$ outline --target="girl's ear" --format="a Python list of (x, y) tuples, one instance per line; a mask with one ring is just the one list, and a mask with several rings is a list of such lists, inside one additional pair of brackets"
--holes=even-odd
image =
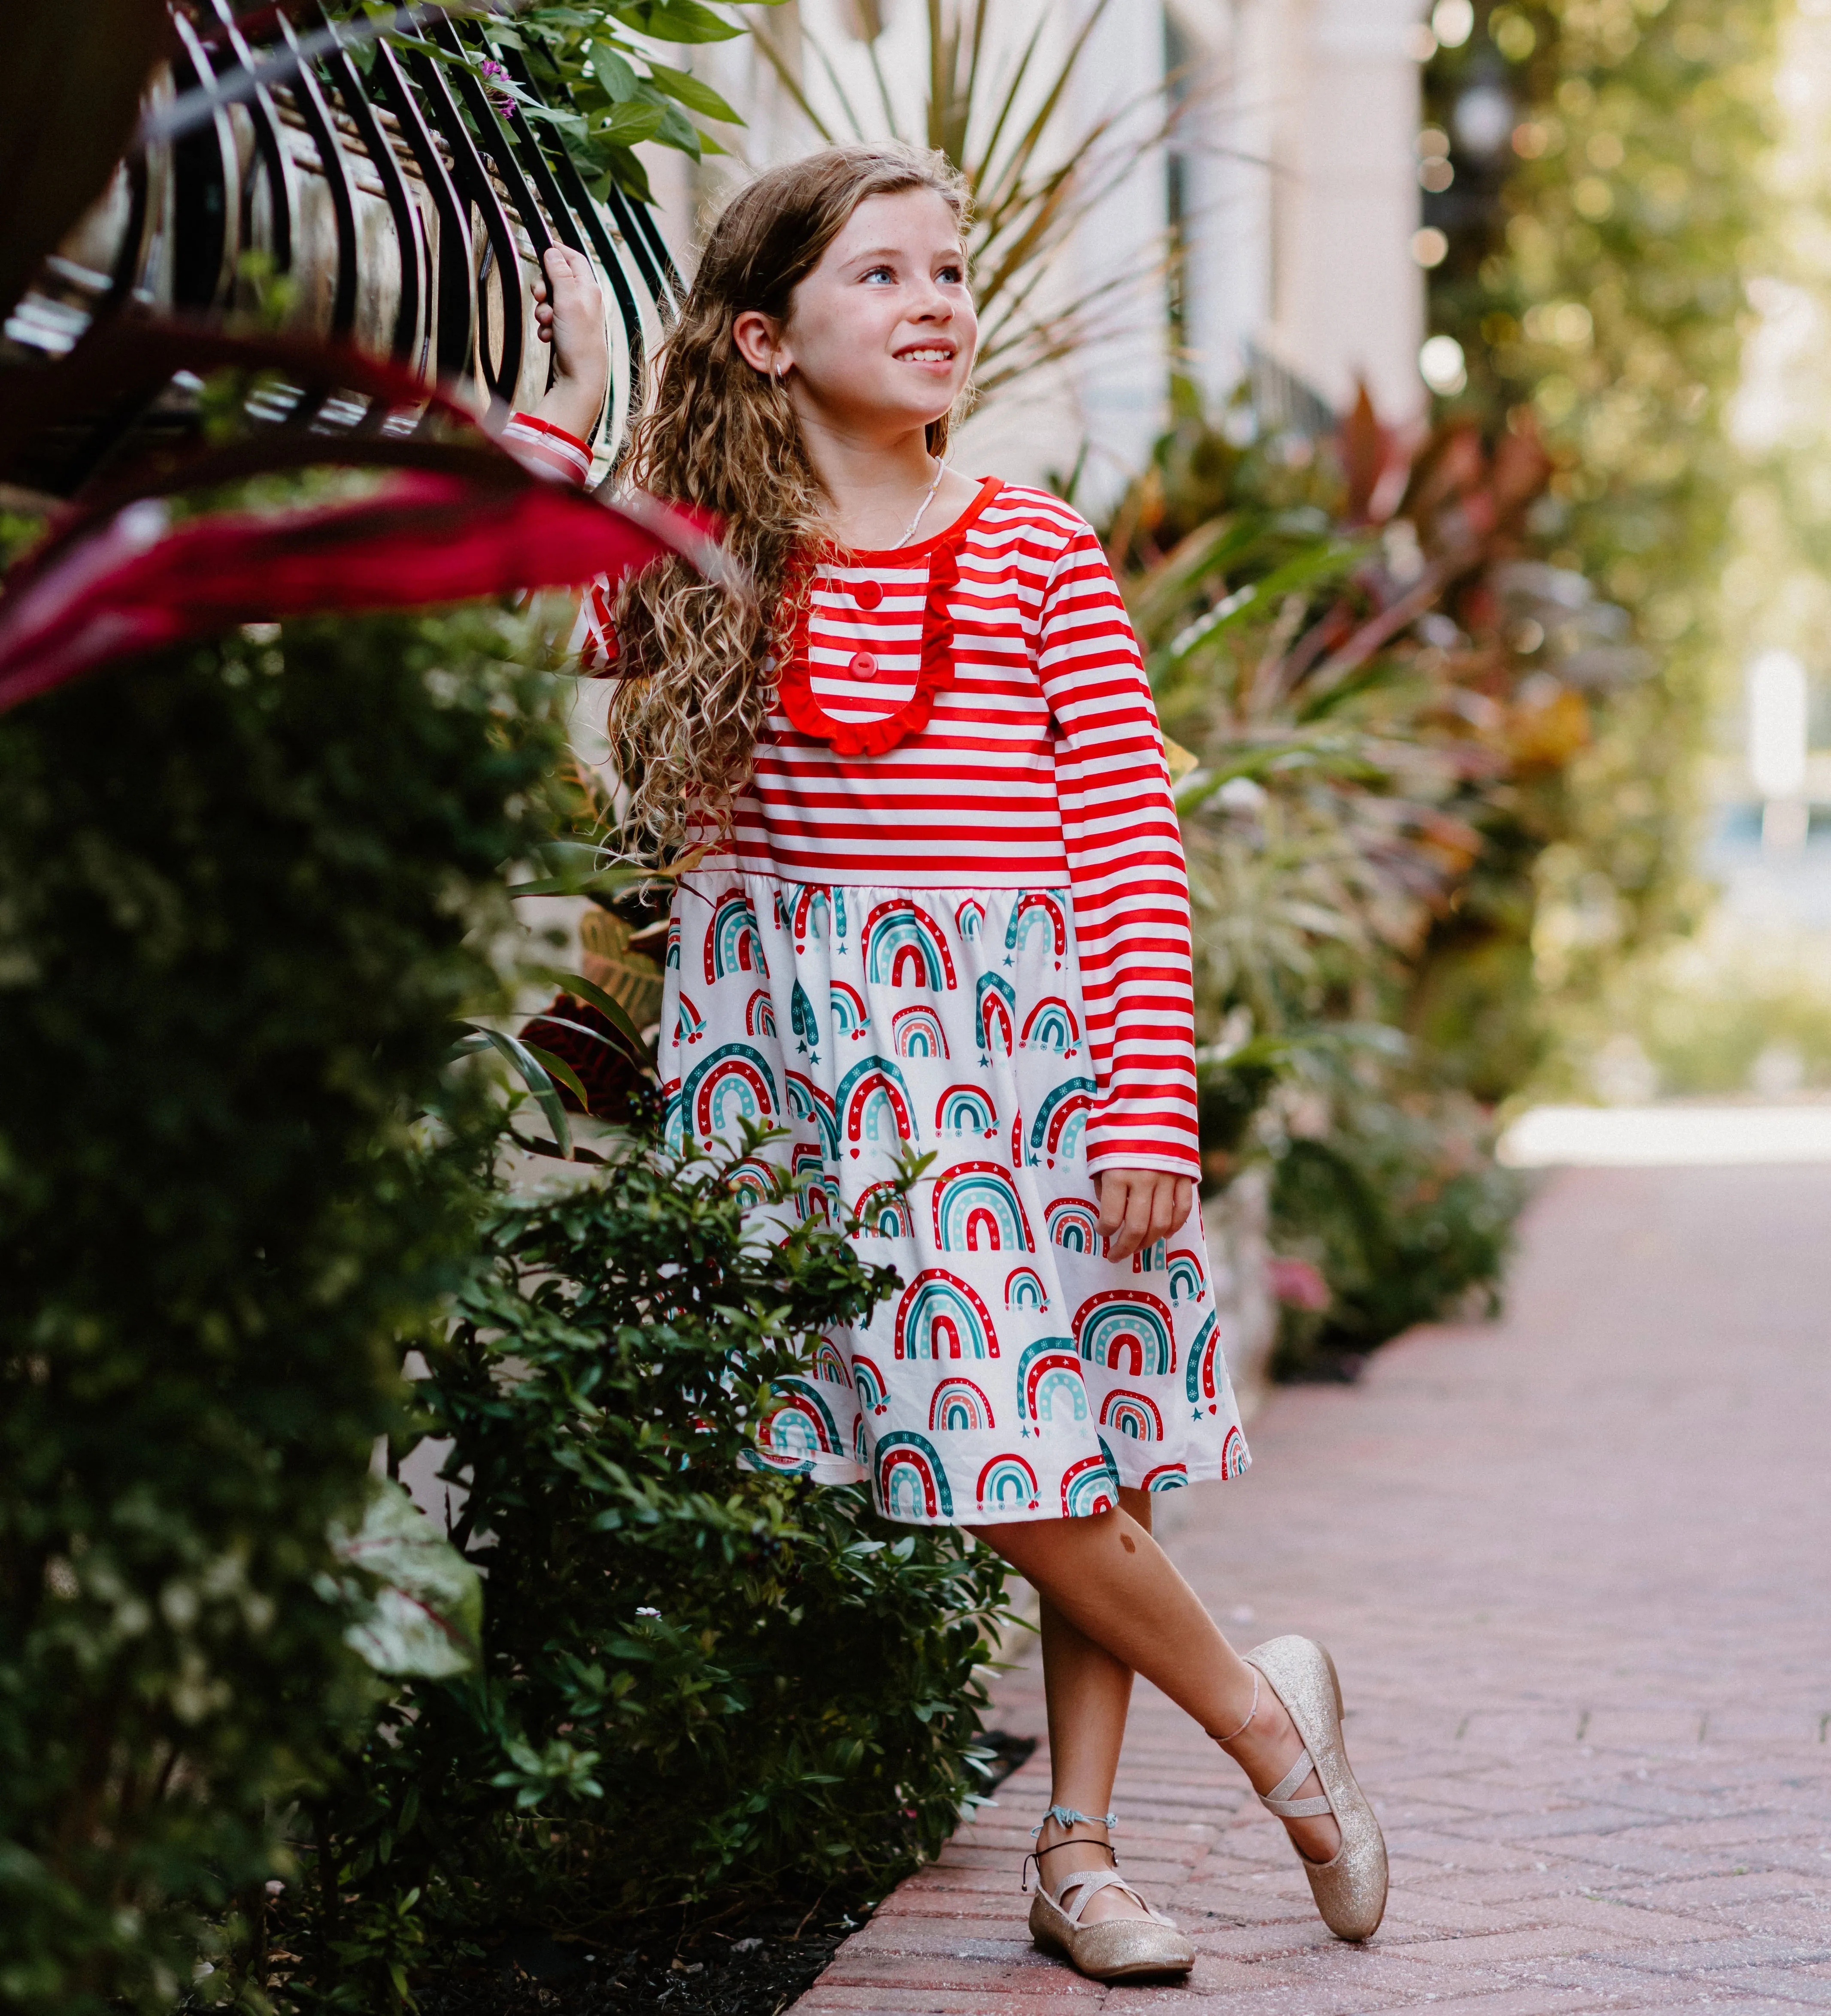
[(758, 311), (744, 311), (736, 318), (732, 327), (732, 340), (746, 362), (763, 376), (779, 379), (786, 376), (792, 365), (780, 329), (773, 319)]

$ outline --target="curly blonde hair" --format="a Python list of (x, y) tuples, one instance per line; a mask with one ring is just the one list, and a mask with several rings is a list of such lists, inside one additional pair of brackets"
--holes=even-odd
[[(733, 338), (735, 319), (750, 310), (786, 321), (794, 292), (865, 199), (923, 188), (939, 195), (965, 230), (968, 202), (964, 182), (942, 156), (888, 145), (834, 147), (764, 172), (738, 191), (721, 213), (705, 246), (689, 296), (658, 356), (652, 392), (633, 437), (627, 479), (655, 495), (717, 516), (729, 550), (750, 571), (755, 599), (748, 602), (670, 559), (625, 582), (613, 610), (622, 678), (611, 710), (611, 726), (633, 794), (624, 827), (631, 853), (657, 860), (679, 853), (694, 833), (727, 832), (774, 694), (771, 647), (792, 621), (800, 556), (818, 547), (827, 499), (810, 463), (787, 390), (744, 361)], [(945, 453), (951, 416), (928, 427), (929, 452)]]

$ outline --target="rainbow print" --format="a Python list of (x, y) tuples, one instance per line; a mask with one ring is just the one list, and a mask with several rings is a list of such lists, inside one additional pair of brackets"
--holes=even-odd
[(787, 922), (795, 938), (796, 952), (802, 952), (809, 937), (817, 941), (827, 938), (827, 925), (837, 922), (837, 937), (842, 941), (845, 935), (843, 895), (838, 891), (815, 884), (798, 887)]
[(816, 1219), (829, 1226), (838, 1226), (843, 1219), (844, 1204), (838, 1177), (825, 1171), (818, 1151), (801, 1150), (796, 1156), (796, 1171), (801, 1179), (798, 1211), (804, 1222)]
[(1058, 964), (1066, 952), (1068, 935), (1067, 919), (1061, 902), (1054, 895), (1044, 891), (1020, 891), (1007, 931), (1004, 945), (1007, 952), (1025, 950), (1039, 935), (1045, 940)]
[(980, 1049), (987, 1053), (1011, 1057), (1013, 1049), (1016, 1010), (1015, 991), (1009, 982), (995, 974), (982, 974), (976, 987), (975, 1012)]
[(860, 1468), (868, 1470), (870, 1463), (870, 1454), (868, 1435), (863, 1416), (861, 1413), (855, 1420), (853, 1438), (853, 1456)]
[(677, 1078), (665, 1081), (661, 1089), (663, 1111), (662, 1136), (665, 1145), (673, 1153), (680, 1153), (684, 1145), (685, 1121), (685, 1103), (682, 1097), (680, 1081)]
[(1019, 1266), (1007, 1276), (1005, 1290), (1005, 1300), (1007, 1310), (1043, 1312), (1049, 1307), (1047, 1291), (1040, 1274), (1033, 1267)]
[(898, 1057), (906, 1060), (914, 1058), (948, 1060), (949, 1052), (939, 1017), (932, 1008), (917, 1005), (894, 1012), (892, 1020), (892, 1049)]
[(773, 1041), (777, 1035), (773, 1001), (767, 990), (760, 988), (752, 993), (747, 1003), (745, 1013), (745, 1032), (753, 1036), (762, 1036)]
[(1114, 1510), (1118, 1503), (1119, 1481), (1116, 1467), (1102, 1441), (1101, 1455), (1084, 1457), (1069, 1467), (1061, 1478), (1061, 1503), (1064, 1517), (1091, 1517)]
[(973, 1085), (958, 1085), (949, 1087), (937, 1103), (935, 1130), (940, 1135), (972, 1134), (989, 1138), (997, 1132), (997, 1116), (989, 1096)]
[(665, 968), (678, 971), (681, 964), (681, 923), (678, 915), (670, 916), (666, 937), (664, 964)]
[(705, 978), (708, 985), (737, 971), (752, 972), (766, 979), (769, 977), (756, 916), (746, 894), (734, 891), (719, 900), (705, 936), (704, 951)]
[(932, 1444), (914, 1431), (899, 1431), (881, 1438), (876, 1446), (875, 1491), (881, 1510), (889, 1517), (919, 1523), (952, 1520), (953, 1506), (944, 1465)]
[(1184, 1248), (1171, 1252), (1168, 1256), (1169, 1291), (1173, 1305), (1186, 1301), (1198, 1301), (1206, 1287), (1205, 1272), (1200, 1258), (1194, 1250)]
[(704, 1015), (683, 991), (679, 997), (674, 1036), (676, 1045), (695, 1042), (704, 1035), (706, 1025)]
[(887, 1388), (881, 1371), (870, 1358), (855, 1349), (852, 1354), (852, 1381), (861, 1411), (881, 1416), (888, 1409)]
[(963, 1377), (949, 1377), (937, 1384), (931, 1400), (928, 1426), (932, 1431), (966, 1432), (989, 1429), (995, 1426), (991, 1405), (982, 1388)]
[(815, 1355), (813, 1368), (814, 1378), (820, 1382), (849, 1388), (852, 1384), (851, 1377), (837, 1346), (830, 1337), (822, 1339)]
[(1108, 1394), (1101, 1408), (1099, 1424), (1141, 1442), (1162, 1441), (1164, 1433), (1162, 1414), (1156, 1403), (1144, 1394), (1116, 1388)]
[(1237, 1424), (1230, 1426), (1224, 1440), (1220, 1474), (1222, 1481), (1231, 1481), (1243, 1474), (1249, 1464), (1248, 1452), (1241, 1429)]
[(1029, 1140), (1033, 1151), (1045, 1151), (1051, 1167), (1059, 1159), (1069, 1160), (1079, 1155), (1086, 1119), (1098, 1089), (1095, 1079), (1076, 1077), (1051, 1089), (1031, 1125)]
[(712, 1053), (687, 1078), (682, 1095), (685, 1110), (691, 1114), (700, 1139), (708, 1143), (718, 1137), (736, 1138), (738, 1122), (745, 1118), (759, 1125), (766, 1124), (780, 1107), (773, 1077), (764, 1057), (748, 1045), (726, 1044)]
[(1081, 1363), (1069, 1338), (1046, 1337), (1027, 1345), (1019, 1359), (1017, 1380), (1021, 1433), (1039, 1433), (1041, 1424), (1059, 1419), (1075, 1422), (1085, 1421), (1089, 1417), (1088, 1399)]
[(906, 1084), (896, 1064), (889, 1059), (872, 1055), (852, 1068), (841, 1082), (834, 1104), (850, 1154), (857, 1157), (865, 1145), (889, 1148), (894, 1142), (914, 1139), (915, 1128)]
[(1167, 1265), (1166, 1240), (1160, 1240), (1136, 1251), (1132, 1258), (1132, 1273), (1137, 1274), (1165, 1272)]
[(1034, 1250), (1034, 1242), (1023, 1207), (1009, 1174), (997, 1162), (977, 1161), (960, 1164), (935, 1183), (932, 1201), (936, 1244), (942, 1251)]
[(887, 1180), (871, 1185), (863, 1194), (856, 1209), (862, 1230), (867, 1234), (887, 1238), (913, 1238), (915, 1234), (914, 1219), (907, 1194), (893, 1181)]
[(773, 1457), (799, 1463), (819, 1454), (843, 1454), (843, 1445), (835, 1418), (827, 1402), (810, 1381), (793, 1375), (771, 1380), (771, 1394), (758, 1431), (758, 1445)]
[(1102, 1250), (1097, 1213), (1091, 1205), (1076, 1197), (1055, 1200), (1046, 1207), (1045, 1220), (1050, 1241), (1067, 1251), (1091, 1255)]
[(785, 1073), (788, 1114), (795, 1119), (813, 1123), (819, 1132), (821, 1145), (828, 1161), (838, 1159), (838, 1128), (832, 1098), (803, 1073), (790, 1070)]
[(1038, 1503), (1036, 1478), (1032, 1467), (1020, 1456), (1008, 1454), (992, 1458), (980, 1472), (975, 1495), (981, 1510), (1036, 1509)]
[(1147, 1473), (1142, 1486), (1147, 1492), (1155, 1492), (1186, 1488), (1188, 1482), (1186, 1463), (1173, 1462), (1158, 1466)]
[(798, 978), (793, 984), (791, 999), (791, 1031), (797, 1037), (797, 1053), (813, 1053), (817, 1049), (819, 1031), (813, 1003)]
[(1080, 1357), (1136, 1378), (1173, 1374), (1177, 1360), (1170, 1309), (1154, 1297), (1138, 1290), (1108, 1290), (1090, 1298), (1076, 1313), (1073, 1326)]
[(928, 913), (907, 898), (895, 898), (878, 905), (867, 920), (865, 933), (865, 961), (867, 981), (871, 984), (953, 990), (957, 984), (950, 952), (940, 929)]
[(957, 931), (963, 941), (972, 941), (980, 938), (986, 917), (985, 905), (976, 898), (968, 897), (955, 907), (954, 916)]
[(856, 1038), (867, 1033), (868, 1018), (864, 999), (856, 989), (844, 981), (831, 981), (829, 989), (830, 1007), (835, 1032), (839, 1035)]
[(1072, 1009), (1065, 1000), (1051, 995), (1037, 1003), (1025, 1021), (1020, 1040), (1024, 1047), (1045, 1049), (1068, 1057), (1074, 1055), (1080, 1039), (1079, 1029)]
[(729, 1188), (747, 1211), (774, 1201), (780, 1172), (768, 1164), (749, 1157), (735, 1165), (728, 1179)]
[(896, 1359), (997, 1359), (1000, 1348), (990, 1314), (971, 1286), (943, 1269), (928, 1269), (917, 1274), (904, 1291), (895, 1319), (894, 1347)]
[[(1202, 1324), (1189, 1353), (1186, 1371), (1186, 1398), (1191, 1405), (1195, 1419), (1199, 1419), (1205, 1406), (1209, 1415), (1217, 1413), (1221, 1379), (1224, 1378), (1224, 1359), (1220, 1357), (1220, 1338), (1216, 1316), (1212, 1310)], [(1221, 1377), (1216, 1377), (1216, 1360), (1220, 1358)]]

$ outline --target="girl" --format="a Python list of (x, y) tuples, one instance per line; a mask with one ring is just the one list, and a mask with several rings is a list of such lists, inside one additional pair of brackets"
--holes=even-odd
[[(852, 146), (764, 173), (734, 197), (713, 229), (634, 441), (630, 477), (659, 495), (717, 514), (762, 592), (751, 612), (672, 563), (626, 584), (609, 619), (622, 675), (612, 720), (636, 759), (633, 824), (658, 851), (712, 844), (678, 885), (660, 1051), (672, 1139), (733, 1139), (741, 1116), (788, 1129), (766, 1154), (802, 1177), (810, 1208), (863, 1220), (867, 1249), (897, 1267), (903, 1291), (777, 1392), (755, 1460), (827, 1482), (867, 1481), (890, 1519), (965, 1526), (1039, 1588), (1054, 1790), (1037, 1837), (1032, 1934), (1099, 1980), (1188, 1969), (1194, 1949), (1115, 1871), (1108, 1809), (1135, 1672), (1187, 1708), (1287, 1825), (1325, 1922), (1346, 1939), (1373, 1932), (1386, 1898), (1384, 1845), (1344, 1754), (1335, 1670), (1320, 1646), (1285, 1636), (1237, 1656), (1151, 1535), (1152, 1493), (1245, 1467), (1194, 1199), (1198, 1165), (1188, 900), (1160, 732), (1126, 614), (1094, 531), (1053, 495), (957, 472), (946, 452), (977, 342), (959, 180), (935, 157)], [(932, 1158), (906, 1194), (895, 1179), (909, 1151)], [(570, 314), (557, 293), (556, 347), (564, 380)]]

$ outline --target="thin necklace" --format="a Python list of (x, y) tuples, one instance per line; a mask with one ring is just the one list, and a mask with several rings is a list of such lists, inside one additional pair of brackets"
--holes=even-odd
[(927, 510), (947, 469), (945, 460), (938, 463), (935, 476), (921, 504), (903, 535), (894, 544), (891, 550), (896, 550), (907, 544), (915, 532)]

